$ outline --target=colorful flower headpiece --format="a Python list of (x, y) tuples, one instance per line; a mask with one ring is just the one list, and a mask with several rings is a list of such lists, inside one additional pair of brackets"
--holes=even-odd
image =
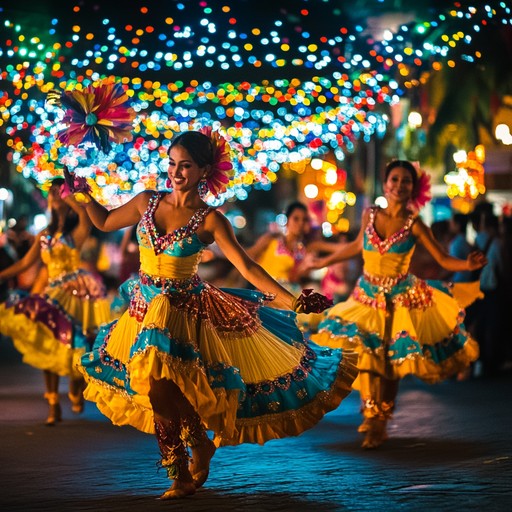
[(211, 171), (205, 179), (207, 183), (209, 191), (216, 197), (226, 191), (231, 177), (235, 175), (231, 158), (231, 147), (223, 136), (217, 131), (213, 131), (211, 126), (204, 126), (199, 131), (211, 139), (213, 150), (213, 162)]
[(101, 150), (106, 153), (110, 150), (112, 142), (119, 143), (127, 142), (132, 140), (132, 123), (136, 115), (134, 109), (125, 105), (129, 98), (120, 83), (115, 84), (111, 83), (101, 85), (97, 87), (90, 85), (82, 91), (78, 90), (61, 92), (53, 90), (47, 95), (47, 102), (67, 108), (62, 122), (69, 126), (58, 134), (58, 139), (65, 145), (78, 145), (85, 142), (92, 142)]
[(421, 169), (418, 162), (411, 162), (415, 168), (417, 173), (417, 182), (413, 192), (412, 197), (408, 205), (416, 211), (419, 211), (426, 204), (432, 199), (431, 191), (431, 187), (430, 176), (425, 171)]

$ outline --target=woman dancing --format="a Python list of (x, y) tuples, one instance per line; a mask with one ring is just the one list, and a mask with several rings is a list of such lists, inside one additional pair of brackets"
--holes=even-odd
[[(143, 191), (121, 207), (108, 211), (89, 196), (84, 206), (95, 226), (107, 232), (136, 224), (140, 255), (139, 278), (131, 281), (129, 307), (120, 319), (102, 329), (91, 352), (82, 356), (80, 370), (88, 381), (84, 397), (95, 402), (101, 411), (116, 425), (131, 425), (144, 432), (156, 434), (161, 454), (161, 464), (174, 482), (160, 499), (174, 499), (192, 495), (207, 479), (211, 460), (217, 446), (264, 442), (271, 439), (298, 435), (318, 422), (326, 412), (334, 409), (349, 392), (356, 373), (355, 354), (321, 348), (307, 341), (295, 324), (295, 311), (323, 310), (327, 304), (322, 295), (305, 292), (297, 299), (249, 257), (239, 244), (226, 217), (202, 201), (205, 189), (218, 194), (228, 181), (232, 166), (226, 141), (210, 129), (182, 133), (171, 142), (167, 186), (172, 192)], [(214, 241), (241, 274), (259, 290), (219, 289), (200, 279), (196, 272), (203, 250)], [(213, 431), (214, 441), (210, 440), (206, 430)]]
[(464, 308), (480, 296), (479, 283), (449, 285), (440, 281), (424, 281), (407, 272), (416, 243), (421, 243), (442, 267), (450, 271), (473, 270), (481, 267), (487, 262), (482, 253), (472, 252), (465, 261), (451, 257), (435, 239), (430, 230), (417, 215), (417, 209), (410, 206), (422, 206), (427, 201), (426, 186), (428, 182), (425, 174), (419, 177), (414, 165), (407, 161), (394, 160), (385, 169), (384, 191), (388, 204), (386, 208), (372, 207), (364, 212), (359, 233), (355, 241), (343, 245), (336, 253), (314, 261), (313, 268), (320, 268), (354, 257), (362, 252), (364, 262), (363, 273), (349, 299), (328, 310), (312, 338), (318, 344), (330, 347), (356, 350), (359, 354), (359, 376), (355, 385), (360, 390), (364, 420), (358, 431), (366, 434), (362, 447), (377, 448), (386, 438), (386, 424), (394, 409), (400, 378), (412, 374), (429, 383), (437, 382), (458, 373), (478, 357), (478, 345), (468, 334), (463, 324)]
[(24, 257), (0, 272), (0, 281), (8, 279), (24, 271), (40, 259), (44, 266), (45, 285), (40, 288), (39, 279), (29, 295), (15, 294), (0, 306), (0, 333), (11, 338), (16, 348), (23, 356), (24, 362), (44, 371), (46, 392), (44, 396), (50, 405), (46, 425), (53, 425), (62, 419), (59, 395), (59, 376), (69, 377), (69, 396), (73, 412), (80, 413), (83, 409), (83, 397), (84, 379), (73, 367), (73, 359), (89, 350), (101, 324), (111, 321), (109, 304), (103, 284), (99, 278), (81, 268), (80, 249), (90, 233), (91, 225), (87, 215), (68, 192), (66, 196), (63, 178), (54, 178), (51, 182), (48, 195), (48, 205), (51, 212), (51, 220), (47, 228), (40, 233)]

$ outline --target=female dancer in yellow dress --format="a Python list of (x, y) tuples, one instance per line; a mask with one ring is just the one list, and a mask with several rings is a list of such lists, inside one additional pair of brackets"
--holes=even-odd
[(364, 262), (363, 273), (349, 299), (326, 311), (312, 339), (318, 344), (330, 347), (355, 349), (359, 354), (359, 375), (355, 385), (360, 390), (364, 420), (358, 431), (367, 433), (362, 445), (366, 448), (376, 448), (386, 439), (386, 423), (393, 411), (400, 378), (410, 373), (429, 383), (438, 382), (457, 373), (478, 357), (478, 346), (466, 331), (463, 322), (465, 307), (480, 295), (478, 283), (450, 286), (439, 281), (424, 281), (407, 272), (416, 243), (421, 243), (441, 266), (449, 271), (472, 270), (485, 265), (485, 257), (480, 253), (471, 253), (466, 261), (451, 257), (435, 239), (430, 230), (410, 207), (411, 200), (424, 205), (426, 175), (418, 176), (416, 169), (410, 162), (395, 160), (388, 164), (385, 172), (384, 191), (388, 204), (387, 208), (371, 207), (363, 215), (360, 231), (356, 240), (341, 247), (338, 251), (315, 262), (314, 267), (319, 268), (354, 257), (362, 251)]
[[(356, 373), (356, 354), (322, 348), (308, 342), (296, 326), (292, 305), (299, 303), (308, 306), (316, 300), (322, 302), (323, 295), (303, 294), (299, 302), (248, 256), (239, 244), (227, 219), (203, 201), (198, 189), (206, 185), (215, 193), (228, 179), (227, 174), (232, 167), (226, 142), (218, 133), (205, 128), (205, 133), (191, 131), (180, 134), (171, 144), (168, 171), (170, 193), (142, 192), (121, 207), (108, 211), (92, 199), (83, 206), (98, 229), (110, 231), (138, 223), (137, 232), (141, 261), (138, 279), (131, 281), (129, 310), (99, 334), (92, 352), (83, 356), (80, 368), (88, 382), (84, 395), (117, 425), (131, 425), (144, 432), (156, 434), (161, 454), (161, 463), (174, 483), (160, 498), (171, 499), (192, 495), (205, 482), (216, 446), (239, 444), (245, 442), (262, 443), (271, 439), (297, 435), (316, 424), (326, 412), (334, 409), (349, 392)], [(196, 273), (202, 251), (214, 241), (246, 279), (260, 290), (219, 289), (200, 279)], [(214, 443), (206, 434), (207, 429), (214, 432)], [(270, 302), (285, 310), (267, 307)]]
[(301, 283), (309, 274), (311, 269), (308, 265), (306, 254), (316, 252), (332, 252), (336, 244), (334, 244), (320, 240), (312, 240), (308, 242), (308, 238), (311, 228), (311, 220), (306, 205), (297, 201), (288, 206), (285, 213), (287, 218), (286, 231), (284, 235), (270, 232), (263, 235), (257, 240), (253, 246), (247, 249), (247, 253), (275, 279), (292, 293), (301, 293)]
[(91, 224), (86, 214), (70, 195), (64, 200), (61, 196), (64, 178), (54, 178), (49, 188), (48, 205), (51, 212), (51, 220), (49, 226), (39, 234), (30, 249), (24, 257), (0, 273), (0, 281), (14, 276), (30, 267), (40, 258), (45, 266), (46, 277), (44, 286), (32, 289), (29, 296), (14, 296), (0, 305), (0, 332), (6, 336), (11, 337), (16, 348), (23, 356), (24, 362), (44, 371), (46, 388), (45, 397), (49, 404), (49, 413), (46, 423), (52, 425), (61, 420), (61, 410), (59, 398), (59, 376), (69, 376), (69, 396), (73, 412), (81, 412), (83, 408), (83, 397), (84, 379), (73, 367), (73, 358), (89, 349), (100, 325), (110, 321), (109, 305), (101, 279), (80, 268), (80, 248), (90, 234)]

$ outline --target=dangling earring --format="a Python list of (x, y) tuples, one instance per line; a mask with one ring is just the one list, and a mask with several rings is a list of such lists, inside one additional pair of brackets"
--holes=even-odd
[(171, 189), (172, 187), (172, 183), (170, 179), (171, 178), (167, 178), (165, 182), (165, 186), (167, 189)]
[(208, 184), (206, 179), (204, 176), (198, 183), (198, 192), (201, 198), (203, 198), (208, 194), (209, 190)]

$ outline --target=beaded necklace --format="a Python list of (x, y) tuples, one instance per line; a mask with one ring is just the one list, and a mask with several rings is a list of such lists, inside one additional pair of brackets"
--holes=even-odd
[(369, 221), (367, 226), (365, 232), (371, 245), (378, 250), (380, 254), (384, 254), (386, 252), (395, 244), (399, 242), (408, 236), (412, 225), (414, 221), (414, 217), (412, 214), (408, 216), (404, 226), (387, 238), (383, 239), (377, 233), (374, 225), (377, 208), (371, 208)]
[(159, 235), (155, 225), (154, 214), (160, 201), (164, 194), (158, 193), (151, 197), (146, 211), (143, 216), (143, 222), (150, 236), (154, 251), (156, 255), (160, 254), (165, 251), (168, 247), (177, 243), (182, 247), (184, 242), (192, 243), (191, 235), (196, 231), (212, 208), (208, 207), (198, 209), (194, 213), (187, 223), (187, 224), (163, 235)]
[(283, 236), (278, 239), (277, 247), (276, 251), (278, 255), (286, 254), (291, 256), (295, 262), (299, 262), (303, 260), (306, 253), (306, 249), (304, 243), (299, 242), (292, 248), (294, 249), (289, 249), (286, 244), (286, 240)]

